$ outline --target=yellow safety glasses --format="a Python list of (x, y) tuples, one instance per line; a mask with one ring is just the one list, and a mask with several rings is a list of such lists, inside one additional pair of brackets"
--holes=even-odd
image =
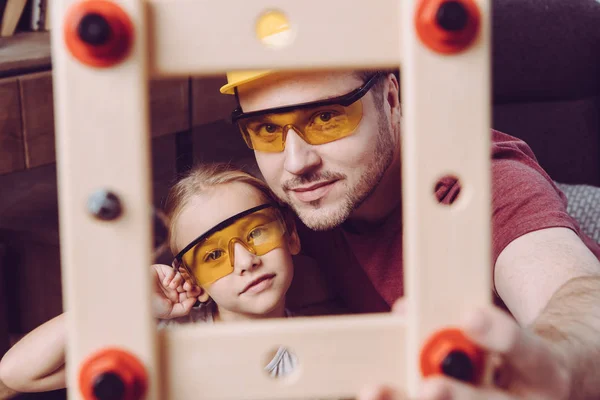
[(282, 152), (285, 148), (286, 135), (291, 128), (307, 143), (314, 145), (329, 143), (351, 135), (356, 129), (362, 119), (363, 113), (362, 99), (375, 83), (381, 74), (376, 72), (364, 85), (343, 96), (325, 100), (269, 109), (246, 113), (239, 108), (233, 111), (231, 118), (233, 122), (237, 123), (248, 146), (252, 149), (264, 152)]
[(259, 256), (263, 255), (276, 248), (284, 246), (284, 237), (286, 232), (284, 219), (278, 208), (271, 204), (263, 204), (235, 215), (218, 224), (197, 238), (188, 245), (176, 256), (173, 264), (176, 269), (183, 267), (194, 278), (199, 286), (206, 286), (227, 275), (231, 274), (234, 270), (234, 247), (237, 242), (251, 253)]

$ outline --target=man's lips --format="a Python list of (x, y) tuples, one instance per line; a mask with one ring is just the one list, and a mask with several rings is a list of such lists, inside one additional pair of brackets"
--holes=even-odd
[(330, 184), (334, 182), (335, 182), (335, 180), (333, 181), (327, 181), (314, 184), (307, 186), (293, 188), (289, 189), (296, 192), (304, 192), (311, 191), (316, 189)]
[(302, 186), (289, 189), (300, 201), (305, 202), (309, 202), (317, 200), (325, 196), (337, 181), (338, 180), (333, 180), (329, 181), (321, 182), (307, 186)]
[(252, 288), (267, 280), (269, 280), (275, 277), (277, 275), (275, 274), (264, 274), (253, 280), (239, 293), (242, 294), (246, 292)]

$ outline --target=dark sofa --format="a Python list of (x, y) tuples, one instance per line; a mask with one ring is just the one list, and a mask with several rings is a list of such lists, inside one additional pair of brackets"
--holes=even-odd
[(525, 140), (532, 148), (541, 164), (554, 180), (562, 183), (600, 185), (600, 3), (595, 0), (494, 0), (493, 5), (493, 94), (494, 98), (493, 119), (494, 128)]

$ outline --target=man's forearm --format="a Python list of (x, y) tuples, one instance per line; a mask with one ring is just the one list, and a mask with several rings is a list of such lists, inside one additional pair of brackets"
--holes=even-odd
[(566, 283), (557, 291), (541, 314), (532, 324), (532, 328), (537, 334), (553, 343), (564, 358), (568, 368), (571, 372), (571, 391), (570, 400), (589, 399), (595, 399), (600, 398), (600, 276), (583, 277), (575, 278)]

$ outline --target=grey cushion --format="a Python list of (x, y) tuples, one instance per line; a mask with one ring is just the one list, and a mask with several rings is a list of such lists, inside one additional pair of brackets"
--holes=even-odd
[(567, 211), (579, 224), (583, 232), (600, 244), (600, 188), (587, 185), (570, 185), (557, 183), (560, 190), (564, 192), (568, 200), (568, 204)]

